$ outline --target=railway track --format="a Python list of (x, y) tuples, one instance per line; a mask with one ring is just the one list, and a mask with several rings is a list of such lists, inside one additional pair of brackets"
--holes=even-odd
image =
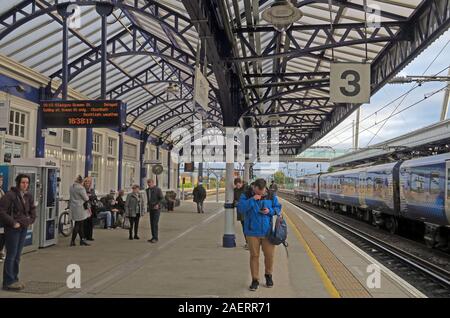
[(450, 298), (450, 272), (443, 268), (419, 256), (415, 255), (376, 237), (362, 231), (355, 226), (333, 217), (326, 213), (319, 208), (311, 205), (298, 202), (291, 194), (280, 192), (280, 196), (331, 227), (361, 249), (376, 259), (385, 266), (414, 286), (428, 297), (437, 298)]

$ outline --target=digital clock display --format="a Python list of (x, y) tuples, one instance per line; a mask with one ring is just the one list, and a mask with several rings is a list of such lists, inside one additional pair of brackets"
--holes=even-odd
[(71, 101), (42, 101), (41, 106), (43, 125), (46, 128), (59, 128), (70, 127), (74, 128), (79, 127), (117, 127), (121, 126), (121, 121), (123, 116), (121, 116), (122, 106), (121, 101), (115, 100), (73, 100)]

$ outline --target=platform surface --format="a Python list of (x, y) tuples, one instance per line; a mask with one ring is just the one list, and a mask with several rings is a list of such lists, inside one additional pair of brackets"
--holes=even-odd
[[(288, 218), (289, 230), (289, 242), (288, 253), (283, 246), (276, 248), (275, 263), (273, 275), (275, 286), (269, 290), (262, 285), (256, 292), (249, 291), (248, 286), (251, 280), (249, 268), (249, 251), (243, 248), (244, 240), (240, 223), (235, 222), (237, 248), (222, 248), (222, 239), (224, 224), (224, 213), (223, 202), (216, 203), (215, 196), (205, 201), (205, 214), (197, 214), (195, 204), (186, 200), (173, 213), (162, 212), (160, 222), (160, 241), (156, 244), (147, 243), (150, 236), (150, 227), (148, 213), (140, 222), (140, 240), (128, 240), (128, 230), (122, 229), (110, 230), (94, 229), (94, 241), (90, 247), (81, 246), (69, 247), (69, 238), (60, 238), (57, 245), (26, 254), (22, 257), (20, 278), (28, 287), (20, 292), (0, 291), (0, 297), (194, 297), (413, 297), (421, 296), (411, 287), (391, 274), (382, 272), (381, 287), (373, 289), (367, 287), (367, 267), (372, 262), (337, 235), (293, 205), (281, 200)], [(78, 264), (81, 270), (81, 289), (67, 289), (66, 281), (69, 275), (66, 268), (71, 264)], [(263, 258), (261, 253), (260, 276), (263, 284)]]

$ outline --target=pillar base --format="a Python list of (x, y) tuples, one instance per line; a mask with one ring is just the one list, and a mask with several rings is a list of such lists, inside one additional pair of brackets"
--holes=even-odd
[(235, 236), (234, 234), (224, 234), (223, 239), (223, 247), (228, 248), (232, 248), (236, 247)]

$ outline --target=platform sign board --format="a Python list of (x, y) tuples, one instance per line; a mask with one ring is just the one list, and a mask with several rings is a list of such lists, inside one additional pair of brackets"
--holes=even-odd
[(209, 83), (206, 77), (202, 74), (201, 69), (202, 68), (197, 67), (195, 72), (194, 93), (194, 101), (204, 108), (205, 110), (208, 106), (209, 98), (208, 93), (209, 95)]
[(63, 101), (53, 100), (51, 101), (42, 101), (41, 105), (43, 124), (43, 128), (63, 128), (67, 127), (74, 128), (83, 128), (88, 127), (92, 128), (107, 127), (120, 127), (122, 124), (122, 120), (124, 120), (122, 112), (123, 104), (118, 100), (73, 100)]
[(10, 105), (10, 104), (8, 100), (1, 100), (0, 103), (0, 131), (5, 131), (8, 129), (9, 125)]
[(330, 102), (339, 103), (366, 103), (370, 102), (371, 91), (370, 86), (370, 75), (371, 65), (368, 63), (331, 63), (330, 68)]

